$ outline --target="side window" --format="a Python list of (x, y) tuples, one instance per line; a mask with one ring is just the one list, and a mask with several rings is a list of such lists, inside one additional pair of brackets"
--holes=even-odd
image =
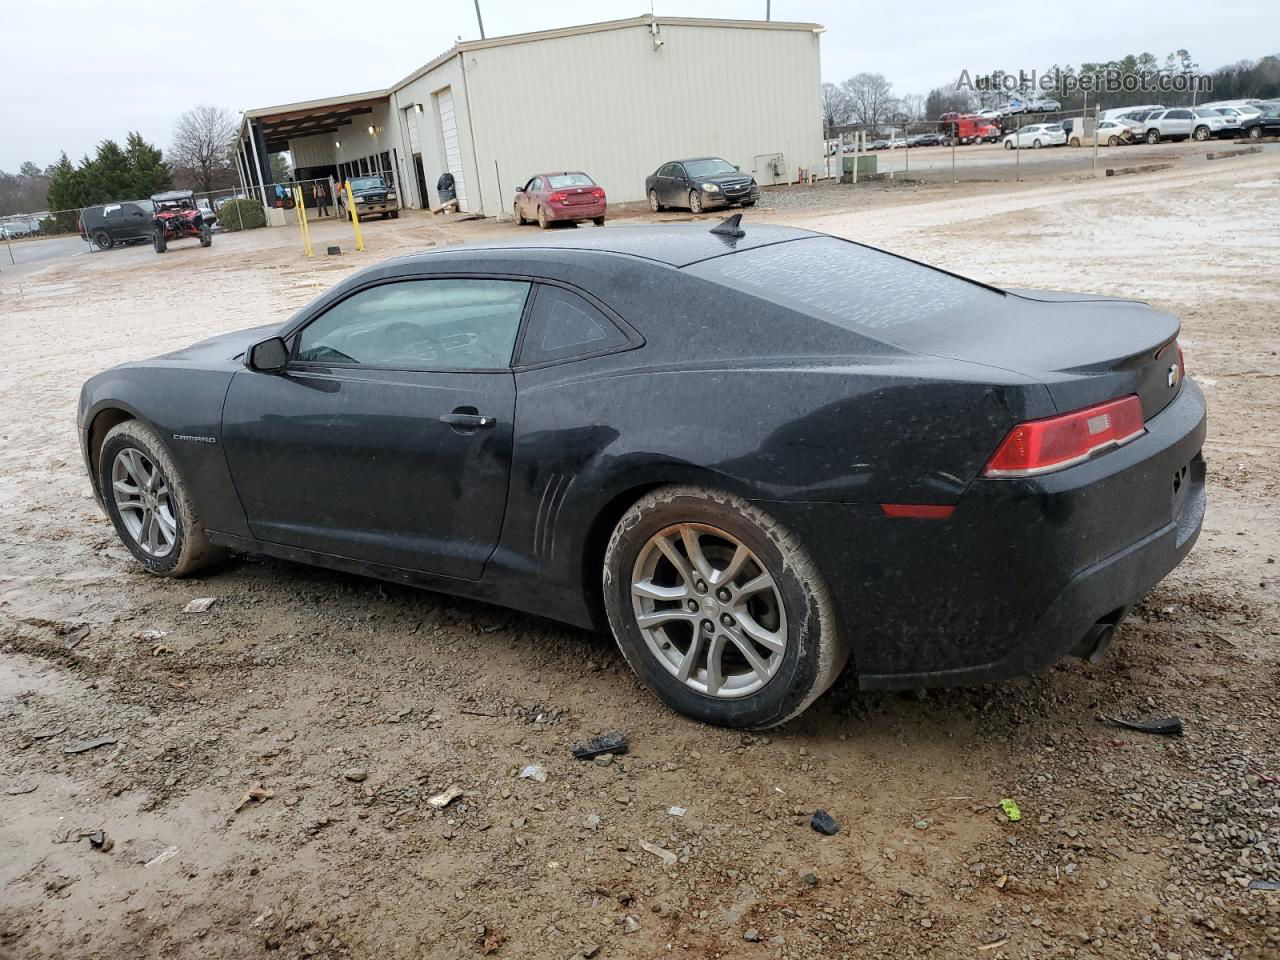
[(437, 370), (461, 370), (506, 369), (510, 364), (513, 347), (530, 287), (528, 282), (474, 278), (393, 281), (361, 291), (334, 305), (302, 330), (294, 359), (301, 362)]
[(544, 189), (543, 179), (540, 177), (535, 177), (532, 181), (532, 185), (531, 189), (534, 191), (540, 191)]
[(1170, 112), (1167, 116), (1171, 119), (1187, 119), (1191, 118), (1191, 113), (1187, 110), (1176, 110)]
[(677, 164), (669, 163), (664, 165), (659, 172), (659, 176), (664, 177), (672, 177), (676, 175)]
[(626, 335), (598, 309), (578, 294), (558, 287), (543, 285), (538, 288), (530, 314), (529, 322), (520, 348), (519, 365), (530, 365), (601, 353), (627, 346), (629, 341)]

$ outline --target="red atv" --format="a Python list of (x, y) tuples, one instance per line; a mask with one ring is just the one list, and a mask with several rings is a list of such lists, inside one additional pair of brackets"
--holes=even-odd
[(153, 229), (153, 245), (156, 253), (164, 253), (170, 241), (186, 238), (198, 238), (202, 247), (210, 247), (212, 240), (212, 224), (206, 221), (195, 201), (193, 192), (189, 190), (177, 190), (154, 195), (150, 198), (154, 206)]

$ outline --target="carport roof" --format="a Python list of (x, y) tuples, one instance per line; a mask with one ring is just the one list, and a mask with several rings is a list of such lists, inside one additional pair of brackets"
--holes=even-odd
[(257, 120), (262, 129), (269, 153), (287, 149), (289, 139), (334, 132), (351, 123), (353, 117), (370, 112), (374, 107), (387, 103), (390, 90), (379, 90), (337, 97), (305, 101), (245, 111), (244, 118)]

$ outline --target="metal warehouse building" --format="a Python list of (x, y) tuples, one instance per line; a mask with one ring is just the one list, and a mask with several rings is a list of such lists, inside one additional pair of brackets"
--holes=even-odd
[(492, 216), (509, 211), (515, 186), (536, 172), (586, 170), (616, 202), (644, 200), (644, 179), (666, 160), (717, 155), (753, 173), (761, 185), (788, 181), (799, 167), (821, 162), (823, 151), (820, 105), (820, 25), (805, 23), (644, 17), (460, 43), (388, 89), (246, 111), (238, 153), (246, 182), (265, 193), (271, 182), (268, 154), (289, 150), (297, 179), (379, 172), (394, 178), (404, 207), (437, 206), (436, 181), (446, 171), (454, 175), (461, 210)]

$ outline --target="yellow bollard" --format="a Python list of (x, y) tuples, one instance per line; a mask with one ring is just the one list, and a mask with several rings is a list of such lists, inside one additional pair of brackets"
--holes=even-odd
[(301, 187), (295, 186), (294, 190), (295, 204), (305, 255), (311, 257), (313, 253), (309, 230)]
[(343, 185), (347, 200), (347, 208), (350, 214), (355, 234), (356, 250), (361, 251), (365, 250), (357, 211), (355, 208), (355, 201), (350, 186), (349, 179)]

